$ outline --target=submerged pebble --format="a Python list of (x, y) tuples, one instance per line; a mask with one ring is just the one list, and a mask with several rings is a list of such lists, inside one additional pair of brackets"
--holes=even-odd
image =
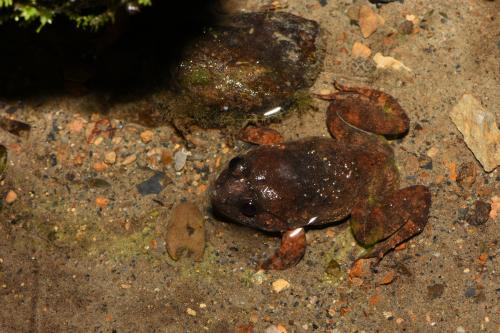
[(185, 249), (192, 253), (195, 261), (202, 261), (205, 245), (205, 232), (204, 219), (199, 209), (195, 204), (188, 202), (183, 202), (174, 207), (170, 215), (170, 217), (166, 232), (166, 239), (165, 237), (167, 251), (172, 259), (177, 260), (179, 251)]

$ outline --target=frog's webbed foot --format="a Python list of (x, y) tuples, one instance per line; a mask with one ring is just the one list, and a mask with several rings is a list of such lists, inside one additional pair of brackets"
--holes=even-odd
[(296, 265), (305, 254), (306, 242), (305, 232), (303, 228), (298, 228), (285, 232), (282, 237), (280, 248), (276, 251), (274, 255), (260, 264), (258, 268), (268, 270), (272, 269), (277, 270), (283, 270)]
[(352, 216), (351, 227), (357, 241), (364, 245), (376, 244), (361, 258), (377, 258), (377, 263), (388, 252), (404, 241), (420, 233), (424, 228), (427, 223), (431, 202), (431, 194), (427, 187), (420, 185), (415, 185), (400, 190), (394, 193), (391, 197), (387, 198), (385, 203), (371, 207), (369, 213), (365, 214), (360, 210), (354, 210)]

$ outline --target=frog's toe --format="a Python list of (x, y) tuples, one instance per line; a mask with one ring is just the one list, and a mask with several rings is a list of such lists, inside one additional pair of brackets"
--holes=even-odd
[(298, 228), (285, 232), (283, 235), (280, 247), (273, 256), (263, 262), (259, 266), (260, 269), (269, 270), (283, 270), (296, 265), (305, 254), (306, 244), (305, 232), (303, 228)]

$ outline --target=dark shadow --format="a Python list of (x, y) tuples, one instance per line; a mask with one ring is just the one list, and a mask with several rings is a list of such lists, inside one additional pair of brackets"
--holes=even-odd
[(59, 16), (53, 24), (44, 27), (40, 33), (36, 33), (36, 26), (21, 27), (13, 22), (0, 26), (0, 40), (3, 48), (0, 54), (0, 98), (24, 98), (54, 94), (82, 94), (93, 92), (109, 94), (114, 97), (127, 96), (138, 96), (170, 81), (171, 71), (179, 59), (182, 51), (187, 44), (203, 32), (204, 27), (213, 24), (217, 16), (218, 8), (215, 0), (168, 1), (156, 0), (152, 7), (143, 8), (139, 14), (130, 15), (124, 9), (117, 14), (116, 21), (100, 31), (95, 33), (76, 28), (75, 23)]

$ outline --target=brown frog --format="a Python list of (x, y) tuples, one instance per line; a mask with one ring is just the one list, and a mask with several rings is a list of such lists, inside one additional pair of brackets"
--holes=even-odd
[(231, 160), (214, 184), (211, 195), (212, 206), (216, 212), (225, 217), (245, 225), (267, 231), (283, 233), (281, 245), (274, 255), (259, 266), (264, 269), (284, 269), (295, 265), (304, 255), (306, 246), (305, 227), (330, 223), (350, 217), (350, 226), (356, 241), (368, 249), (365, 258), (375, 257), (379, 260), (389, 251), (405, 240), (421, 232), (427, 223), (432, 194), (426, 186), (417, 185), (399, 189), (399, 174), (395, 163), (393, 151), (386, 139), (402, 136), (408, 132), (409, 120), (404, 111), (394, 98), (385, 93), (367, 88), (353, 88), (337, 85), (338, 92), (322, 97), (331, 101), (327, 111), (327, 127), (334, 138), (312, 137), (290, 142), (259, 146)]

